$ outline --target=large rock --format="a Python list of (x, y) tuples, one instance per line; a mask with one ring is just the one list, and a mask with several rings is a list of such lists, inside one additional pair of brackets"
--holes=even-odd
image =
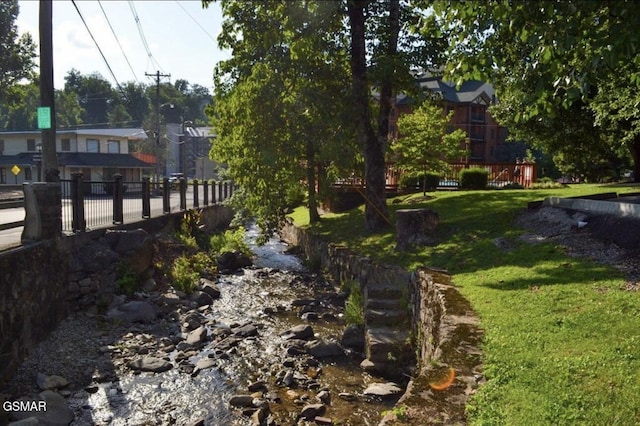
[(190, 299), (195, 302), (198, 307), (210, 305), (214, 302), (210, 295), (202, 291), (196, 291), (191, 294)]
[(406, 250), (414, 246), (433, 244), (435, 240), (434, 235), (438, 222), (439, 217), (437, 212), (429, 209), (402, 209), (396, 211), (396, 250)]
[(304, 407), (300, 413), (300, 417), (301, 417), (308, 421), (313, 421), (316, 416), (321, 416), (326, 411), (326, 407), (322, 404), (309, 404)]
[(324, 341), (319, 340), (315, 341), (308, 342), (305, 346), (307, 353), (317, 358), (323, 358), (340, 356), (344, 355), (344, 351), (336, 342), (330, 341)]
[(341, 344), (345, 347), (354, 349), (358, 351), (363, 351), (365, 346), (365, 336), (363, 327), (353, 324), (346, 328), (343, 332), (341, 339)]
[(300, 339), (308, 339), (314, 337), (314, 332), (311, 326), (304, 324), (295, 326), (281, 333), (281, 335), (285, 340)]
[(213, 300), (220, 298), (221, 293), (217, 285), (212, 281), (205, 278), (200, 278), (200, 290), (205, 293), (209, 295)]
[(148, 323), (153, 322), (156, 318), (156, 313), (154, 308), (149, 302), (143, 301), (131, 301), (111, 310), (107, 314), (107, 318), (113, 321), (121, 321), (127, 323)]
[(40, 389), (45, 390), (50, 390), (62, 388), (68, 385), (69, 381), (66, 378), (56, 375), (47, 376), (47, 375), (41, 373), (37, 373), (37, 384)]
[(147, 232), (141, 229), (135, 230), (108, 230), (103, 238), (106, 243), (117, 253), (123, 257), (133, 272), (140, 274), (152, 266), (154, 251), (153, 239)]
[(253, 263), (251, 259), (247, 256), (239, 252), (236, 251), (232, 252), (224, 252), (218, 257), (217, 262), (218, 270), (221, 272), (230, 271), (232, 272), (245, 267), (251, 266)]
[(171, 363), (163, 359), (158, 358), (149, 356), (144, 356), (134, 360), (129, 363), (129, 368), (140, 371), (157, 372), (157, 373), (166, 371), (170, 370), (173, 366)]
[(203, 326), (201, 326), (196, 329), (192, 331), (188, 334), (186, 339), (186, 343), (190, 345), (198, 345), (202, 343), (206, 340), (207, 334), (207, 329)]
[(120, 256), (108, 246), (94, 241), (91, 241), (80, 249), (75, 250), (72, 256), (70, 256), (70, 272), (81, 272), (85, 274), (91, 274), (96, 272), (103, 271), (111, 266), (116, 264), (120, 260)]
[(397, 384), (390, 382), (385, 383), (374, 383), (370, 384), (364, 392), (365, 395), (368, 395), (382, 397), (388, 397), (393, 396), (399, 394), (403, 391)]

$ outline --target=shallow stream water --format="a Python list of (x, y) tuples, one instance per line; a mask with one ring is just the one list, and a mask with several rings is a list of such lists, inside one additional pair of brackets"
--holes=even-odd
[[(331, 299), (325, 296), (336, 294), (337, 289), (319, 277), (308, 273), (297, 257), (285, 253), (286, 245), (275, 239), (262, 246), (251, 246), (255, 254), (254, 266), (234, 275), (222, 276), (217, 283), (222, 295), (204, 315), (210, 319), (209, 334), (217, 327), (228, 327), (235, 324), (254, 324), (258, 329), (258, 336), (244, 338), (223, 357), (214, 357), (213, 348), (208, 345), (192, 354), (190, 361), (194, 364), (210, 355), (217, 364), (193, 376), (175, 368), (163, 373), (128, 374), (119, 377), (119, 381), (102, 385), (97, 392), (84, 396), (78, 403), (88, 409), (73, 424), (145, 425), (154, 424), (192, 425), (197, 423), (218, 426), (251, 424), (250, 418), (227, 403), (234, 394), (251, 394), (247, 388), (250, 383), (261, 381), (266, 384), (265, 394), (274, 423), (278, 425), (316, 424), (298, 419), (304, 405), (318, 403), (316, 396), (322, 389), (328, 391), (331, 399), (323, 416), (340, 425), (377, 425), (382, 411), (390, 409), (395, 401), (383, 401), (364, 396), (363, 392), (371, 382), (386, 382), (362, 371), (358, 364), (362, 361), (362, 354), (346, 353), (344, 357), (319, 359), (319, 365), (302, 362), (305, 356), (295, 357), (287, 355), (286, 341), (280, 336), (283, 331), (300, 324), (310, 324), (317, 338), (339, 340), (344, 326), (339, 307), (323, 302)], [(299, 308), (293, 302), (300, 299), (318, 300), (313, 309), (320, 318), (315, 321), (306, 321), (300, 318)], [(282, 374), (291, 370), (300, 385), (288, 387), (281, 384)], [(248, 231), (249, 240), (255, 239), (256, 229)]]

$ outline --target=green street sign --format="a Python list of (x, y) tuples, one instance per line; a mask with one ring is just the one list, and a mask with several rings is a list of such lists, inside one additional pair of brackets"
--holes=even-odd
[(37, 107), (37, 115), (38, 129), (51, 129), (51, 107)]

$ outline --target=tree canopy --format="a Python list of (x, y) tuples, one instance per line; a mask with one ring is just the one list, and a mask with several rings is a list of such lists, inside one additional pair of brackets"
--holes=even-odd
[(9, 0), (0, 2), (0, 58), (3, 58), (0, 62), (0, 101), (5, 102), (11, 98), (11, 88), (24, 79), (33, 79), (36, 53), (34, 41), (28, 33), (19, 36), (15, 22), (19, 12), (18, 0)]
[(426, 186), (426, 172), (442, 173), (448, 169), (448, 162), (455, 160), (466, 155), (466, 150), (459, 148), (467, 133), (460, 129), (449, 132), (451, 118), (454, 112), (444, 115), (442, 106), (436, 102), (426, 101), (411, 113), (400, 116), (398, 120), (398, 125), (402, 132), (399, 138), (393, 142), (391, 147), (395, 164), (407, 172), (423, 172)]
[[(301, 202), (301, 190), (306, 190), (312, 222), (318, 219), (316, 189), (321, 188), (327, 171), (352, 167), (355, 157), (352, 121), (344, 109), (349, 93), (344, 84), (348, 77), (347, 59), (343, 47), (344, 40), (336, 30), (340, 28), (339, 16), (335, 14), (336, 2), (222, 2), (225, 19), (219, 44), (234, 51), (234, 57), (217, 65), (215, 77), (215, 105), (208, 110), (218, 138), (211, 152), (214, 158), (227, 164), (229, 174), (242, 188), (240, 200), (257, 218), (265, 237), (277, 230), (292, 202)], [(301, 182), (306, 182), (305, 188), (301, 188)]]
[[(219, 46), (233, 51), (233, 58), (218, 65), (216, 73), (215, 107), (210, 113), (218, 134), (218, 143), (212, 155), (229, 163), (229, 171), (233, 176), (250, 175), (253, 170), (266, 168), (272, 172), (262, 178), (272, 180), (278, 163), (271, 154), (275, 144), (286, 155), (294, 155), (298, 161), (288, 162), (290, 184), (299, 179), (299, 171), (304, 170), (312, 222), (317, 219), (315, 187), (323, 188), (322, 181), (330, 180), (327, 171), (343, 169), (360, 161), (360, 167), (352, 170), (365, 181), (365, 228), (371, 232), (389, 226), (385, 196), (386, 155), (388, 147), (389, 113), (395, 93), (416, 87), (409, 74), (410, 67), (428, 63), (441, 44), (425, 42), (413, 29), (428, 14), (404, 1), (279, 1), (221, 1), (224, 20)], [(282, 197), (269, 196), (271, 224), (282, 218)], [(250, 186), (244, 188), (246, 197), (257, 199), (264, 183), (248, 182)], [(271, 98), (245, 95), (247, 84), (262, 92), (270, 87)], [(264, 121), (263, 116), (270, 116), (276, 112), (280, 127)], [(243, 158), (250, 146), (261, 154)], [(265, 125), (258, 129), (236, 129), (232, 127)]]
[[(556, 2), (542, 1), (508, 2), (494, 0), (483, 2), (464, 2), (446, 1), (436, 2), (434, 8), (438, 25), (422, 27), (428, 32), (441, 28), (458, 30), (449, 32), (448, 71), (459, 79), (476, 78), (488, 80), (493, 83), (499, 96), (503, 112), (508, 110), (509, 121), (504, 122), (514, 134), (527, 132), (548, 152), (554, 152), (560, 143), (566, 154), (574, 153), (580, 145), (590, 148), (588, 154), (600, 155), (597, 161), (607, 161), (608, 154), (623, 155), (615, 161), (623, 163), (625, 155), (633, 157), (636, 181), (640, 179), (640, 141), (633, 132), (637, 118), (628, 114), (628, 110), (611, 108), (613, 99), (618, 103), (633, 104), (640, 80), (636, 65), (640, 63), (637, 26), (640, 22), (640, 10), (634, 3), (618, 0), (607, 2), (574, 1)], [(568, 121), (581, 132), (565, 136), (563, 142), (550, 135), (549, 129), (561, 129)], [(580, 137), (590, 132), (600, 138), (589, 137), (588, 142)], [(625, 137), (610, 137), (615, 133), (620, 136), (622, 131)], [(629, 154), (623, 154), (621, 148), (626, 149)], [(613, 81), (623, 84), (614, 87)], [(504, 119), (508, 116), (498, 112)]]

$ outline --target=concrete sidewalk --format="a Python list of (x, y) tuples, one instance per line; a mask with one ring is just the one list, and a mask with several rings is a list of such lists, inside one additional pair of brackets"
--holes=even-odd
[(583, 199), (577, 198), (546, 197), (542, 205), (591, 213), (613, 215), (623, 217), (629, 217), (640, 218), (640, 196), (631, 196), (629, 197), (621, 197), (613, 199), (609, 201)]

